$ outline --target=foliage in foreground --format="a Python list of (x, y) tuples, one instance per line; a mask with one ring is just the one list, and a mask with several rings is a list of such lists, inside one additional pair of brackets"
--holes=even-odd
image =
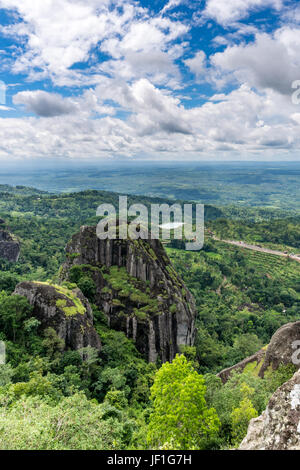
[(23, 397), (12, 406), (1, 406), (0, 411), (0, 450), (16, 450), (20, 449), (33, 450), (69, 450), (76, 449), (89, 450), (96, 449), (101, 450), (106, 449), (110, 450), (127, 448), (132, 432), (132, 424), (129, 420), (122, 423), (122, 413), (106, 403), (100, 405), (87, 399), (83, 392), (61, 400), (54, 406), (40, 397)]
[(154, 383), (151, 389), (151, 398), (153, 402), (153, 410), (150, 416), (150, 420), (148, 430), (148, 442), (155, 448), (167, 445), (169, 449), (171, 448), (183, 450), (194, 449), (201, 449), (203, 445), (203, 441), (213, 436), (218, 432), (219, 426), (219, 420), (215, 410), (206, 406), (205, 395), (206, 389), (203, 376), (199, 375), (195, 370), (190, 362), (188, 362), (184, 355), (177, 355), (172, 363), (165, 363), (156, 374)]
[[(65, 351), (54, 330), (49, 329), (41, 334), (38, 320), (32, 317), (32, 310), (25, 298), (11, 295), (20, 280), (55, 280), (58, 269), (65, 257), (64, 247), (70, 236), (78, 230), (80, 225), (96, 223), (94, 216), (97, 207), (102, 201), (116, 203), (117, 195), (89, 191), (70, 195), (50, 195), (30, 194), (26, 197), (5, 194), (1, 201), (1, 215), (21, 241), (22, 248), (20, 260), (16, 265), (0, 259), (0, 339), (6, 342), (8, 363), (0, 368), (0, 449), (146, 449), (150, 447), (169, 449), (225, 449), (237, 446), (246, 433), (249, 420), (263, 411), (272, 393), (293, 374), (290, 368), (282, 368), (261, 380), (250, 371), (234, 374), (224, 386), (214, 373), (252, 354), (265, 345), (278, 327), (299, 317), (299, 263), (263, 253), (248, 252), (208, 239), (200, 253), (193, 253), (180, 250), (168, 250), (176, 269), (196, 298), (198, 310), (196, 345), (182, 351), (198, 372), (207, 374), (202, 378), (182, 356), (170, 364), (165, 364), (157, 373), (150, 402), (150, 389), (158, 364), (148, 364), (140, 357), (133, 343), (123, 333), (108, 329), (103, 313), (94, 308), (95, 324), (103, 345), (100, 357), (91, 355), (89, 360), (84, 362), (77, 351)], [(210, 227), (222, 238), (236, 238), (258, 243), (299, 246), (299, 219), (295, 220), (246, 225), (240, 221), (231, 222), (217, 221)], [(95, 287), (89, 276), (73, 279), (93, 304)]]

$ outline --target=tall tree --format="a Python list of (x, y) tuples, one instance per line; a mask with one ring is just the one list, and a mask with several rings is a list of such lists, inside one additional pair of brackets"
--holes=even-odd
[(178, 354), (172, 363), (165, 363), (156, 374), (154, 383), (151, 389), (151, 397), (153, 404), (153, 410), (150, 416), (148, 431), (148, 441), (150, 445), (155, 448), (160, 447), (165, 447), (184, 450), (193, 449), (200, 449), (206, 439), (211, 437), (217, 433), (219, 428), (219, 420), (215, 410), (207, 407), (205, 399), (206, 388), (204, 384), (204, 378), (196, 372), (191, 363), (187, 361), (186, 357)]

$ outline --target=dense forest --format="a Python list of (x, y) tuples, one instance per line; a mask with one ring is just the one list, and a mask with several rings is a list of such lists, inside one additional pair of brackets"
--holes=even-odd
[[(282, 325), (298, 318), (300, 310), (300, 290), (299, 263), (287, 258), (240, 249), (207, 236), (203, 250), (199, 252), (188, 252), (174, 242), (165, 248), (175, 268), (195, 298), (197, 310), (195, 346), (184, 348), (172, 363), (147, 363), (124, 333), (109, 329), (105, 315), (94, 304), (94, 287), (92, 278), (85, 272), (72, 278), (92, 305), (96, 329), (102, 341), (100, 357), (91, 347), (84, 351), (64, 351), (62, 342), (53, 329), (47, 329), (42, 336), (38, 333), (39, 321), (32, 316), (32, 308), (24, 297), (11, 295), (19, 282), (24, 280), (57, 281), (59, 269), (65, 258), (64, 247), (81, 225), (96, 224), (96, 208), (103, 202), (117, 205), (118, 194), (98, 191), (64, 194), (50, 194), (30, 188), (1, 186), (0, 215), (7, 227), (21, 242), (21, 256), (16, 264), (0, 259), (0, 340), (6, 341), (7, 363), (0, 366), (0, 449), (220, 449), (236, 447), (245, 435), (249, 420), (262, 412), (272, 392), (292, 375), (293, 367), (283, 367), (261, 379), (249, 367), (242, 373), (235, 373), (224, 386), (215, 374), (266, 346), (274, 332)], [(299, 249), (300, 220), (296, 217), (247, 223), (238, 220), (236, 212), (230, 217), (231, 209), (208, 206), (206, 210), (206, 228), (222, 239), (242, 240), (280, 248)], [(131, 196), (128, 201), (149, 204), (166, 200)], [(161, 419), (161, 409), (167, 410), (168, 419)], [(253, 220), (253, 207), (249, 213)]]

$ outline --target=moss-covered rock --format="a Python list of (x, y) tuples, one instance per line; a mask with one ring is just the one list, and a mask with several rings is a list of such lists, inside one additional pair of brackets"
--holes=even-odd
[(96, 227), (83, 226), (78, 234), (74, 235), (67, 247), (67, 259), (61, 272), (61, 280), (80, 283), (80, 278), (89, 276), (95, 286), (95, 294), (92, 301), (106, 314), (110, 327), (125, 332), (129, 338), (133, 339), (138, 350), (150, 361), (155, 361), (159, 357), (163, 362), (172, 360), (179, 350), (180, 345), (192, 346), (194, 339), (195, 304), (192, 296), (176, 272), (159, 240), (99, 240), (96, 234)]
[(91, 308), (89, 302), (78, 288), (70, 289), (63, 285), (56, 285), (45, 282), (22, 282), (16, 288), (14, 293), (26, 297), (33, 307), (33, 314), (40, 322), (41, 331), (52, 326), (60, 338), (64, 340), (66, 349), (71, 349), (75, 350), (90, 346), (100, 350), (101, 346), (100, 339), (93, 327), (93, 317)]

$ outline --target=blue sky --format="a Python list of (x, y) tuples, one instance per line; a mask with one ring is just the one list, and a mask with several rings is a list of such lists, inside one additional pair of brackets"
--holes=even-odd
[(5, 86), (5, 98), (0, 86), (0, 159), (67, 158), (105, 159), (236, 160), (299, 160), (300, 134), (300, 99), (292, 100), (292, 84), (300, 79), (300, 8), (297, 1), (283, 0), (168, 0), (139, 1), (107, 0), (0, 0), (0, 78)]

